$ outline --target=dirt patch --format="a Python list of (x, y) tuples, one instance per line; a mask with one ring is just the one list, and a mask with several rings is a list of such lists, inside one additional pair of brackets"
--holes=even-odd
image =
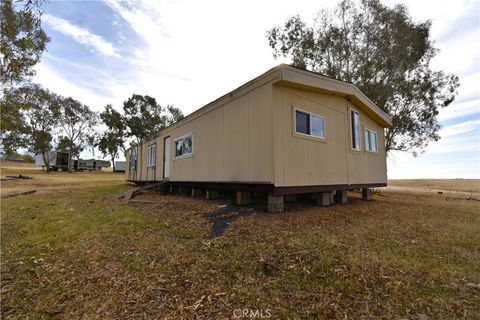
[[(251, 206), (240, 206), (232, 204), (234, 198), (228, 198), (213, 201), (209, 201), (199, 198), (192, 198), (187, 196), (177, 195), (159, 195), (150, 191), (143, 191), (133, 200), (138, 200), (138, 202), (133, 201), (129, 204), (137, 206), (143, 210), (146, 214), (153, 215), (166, 219), (176, 224), (182, 224), (189, 228), (197, 226), (202, 226), (202, 231), (205, 236), (210, 239), (218, 237), (224, 234), (232, 223), (240, 218), (263, 212), (264, 204), (260, 200)], [(204, 232), (205, 226), (210, 226), (210, 230), (207, 237)]]
[(237, 206), (231, 205), (223, 205), (218, 207), (215, 211), (203, 213), (203, 216), (210, 220), (213, 224), (211, 232), (209, 237), (214, 238), (223, 235), (232, 222), (242, 217), (245, 217), (255, 213), (255, 210), (252, 208), (245, 208)]

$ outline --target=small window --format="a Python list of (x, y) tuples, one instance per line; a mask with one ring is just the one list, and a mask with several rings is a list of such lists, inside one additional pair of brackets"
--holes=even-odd
[(296, 132), (299, 133), (306, 134), (310, 134), (310, 125), (309, 114), (296, 110)]
[(148, 146), (148, 166), (155, 166), (156, 162), (156, 144), (151, 144), (153, 145)]
[(356, 110), (351, 110), (350, 114), (351, 126), (351, 132), (352, 148), (356, 150), (360, 150), (360, 127), (359, 114)]
[(136, 159), (137, 161), (136, 149), (134, 148), (131, 149), (130, 160), (130, 169), (133, 171), (137, 170), (136, 169)]
[(325, 129), (325, 118), (312, 114), (311, 115), (311, 135), (318, 137), (324, 138), (325, 136), (324, 127)]
[(186, 135), (175, 140), (174, 144), (175, 150), (175, 157), (173, 158), (179, 158), (191, 156), (193, 153), (193, 136), (190, 132), (190, 134)]
[(365, 132), (365, 149), (368, 151), (372, 152), (376, 152), (378, 151), (377, 138), (377, 133), (368, 129), (366, 129)]
[(365, 130), (365, 149), (368, 151), (370, 151), (370, 132), (369, 130)]
[(325, 117), (303, 111), (295, 110), (295, 129), (296, 133), (304, 134), (305, 135), (309, 135), (320, 138), (325, 138)]

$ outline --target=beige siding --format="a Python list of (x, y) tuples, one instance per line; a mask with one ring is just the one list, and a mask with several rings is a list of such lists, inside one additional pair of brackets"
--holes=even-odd
[[(384, 129), (373, 121), (363, 112), (356, 109), (355, 110), (359, 111), (361, 127), (361, 151), (356, 151), (351, 149), (350, 140), (349, 141), (349, 153), (348, 162), (349, 182), (350, 184), (387, 182), (387, 177), (386, 158), (384, 138)], [(369, 152), (365, 150), (365, 140), (364, 135), (365, 129), (369, 129), (377, 133), (378, 145), (378, 153)], [(350, 121), (347, 114), (346, 121)], [(350, 132), (348, 129), (348, 137), (350, 138)]]
[[(164, 130), (157, 136), (137, 147), (138, 160), (136, 172), (130, 172), (129, 153), (127, 151), (126, 174), (128, 180), (163, 180), (164, 138), (170, 136), (170, 180), (175, 181), (224, 182), (269, 182), (281, 186), (336, 185), (372, 183), (386, 183), (386, 158), (384, 146), (384, 135), (379, 116), (372, 118), (373, 111), (365, 113), (365, 106), (356, 109), (360, 116), (361, 130), (360, 134), (361, 150), (355, 151), (351, 149), (349, 108), (354, 107), (348, 95), (336, 95), (334, 91), (317, 90), (309, 86), (298, 84), (293, 86), (287, 81), (279, 81), (280, 74), (272, 71), (209, 104), (178, 123)], [(294, 107), (325, 117), (326, 140), (322, 140), (296, 134), (294, 127)], [(189, 133), (193, 134), (193, 156), (174, 160), (174, 140)], [(376, 131), (378, 140), (378, 153), (366, 152), (364, 146), (364, 128)], [(155, 142), (157, 147), (156, 162), (155, 167), (147, 167), (148, 146)]]
[(154, 140), (156, 144), (156, 168), (154, 180), (158, 181), (163, 179), (163, 156), (164, 140), (159, 137), (158, 137)]
[(125, 166), (125, 178), (128, 182), (128, 180), (133, 180), (132, 172), (130, 170), (130, 155), (131, 151), (130, 149), (126, 151), (125, 155), (126, 159)]
[(138, 159), (138, 172), (140, 180), (144, 181), (147, 180), (147, 152), (146, 143), (142, 143), (139, 148)]
[[(348, 110), (351, 105), (345, 98), (283, 86), (274, 86), (273, 102), (274, 132), (274, 182), (276, 186), (325, 185), (342, 184), (377, 183), (386, 183), (386, 175), (385, 153), (383, 145), (383, 129), (359, 110), (361, 125), (360, 139), (362, 148), (360, 152), (351, 150)], [(324, 140), (299, 135), (295, 133), (294, 124), (294, 107), (326, 117), (325, 118), (326, 139)], [(371, 153), (364, 151), (363, 130), (365, 126), (377, 132), (379, 149), (379, 153)]]
[[(164, 137), (171, 136), (170, 180), (175, 181), (245, 182), (273, 182), (273, 163), (271, 94), (272, 86), (270, 81), (255, 89), (233, 98), (217, 107), (211, 109), (192, 120), (166, 129), (157, 137), (144, 143), (139, 147), (138, 168), (136, 173), (126, 173), (130, 180), (150, 181), (163, 179), (163, 173)], [(179, 159), (174, 159), (174, 141), (178, 138), (190, 133), (193, 135), (193, 156)], [(148, 146), (153, 143), (157, 144), (156, 167), (147, 167)]]

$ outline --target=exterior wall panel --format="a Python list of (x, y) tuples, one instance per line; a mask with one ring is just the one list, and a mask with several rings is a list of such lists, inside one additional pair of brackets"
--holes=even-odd
[(223, 107), (224, 109), (224, 134), (223, 157), (224, 161), (223, 174), (223, 181), (249, 181), (249, 166), (254, 164), (249, 164), (249, 119), (248, 115), (249, 111), (248, 104), (248, 99), (243, 97)]
[[(349, 184), (374, 183), (386, 183), (386, 167), (383, 134), (383, 128), (370, 119), (366, 114), (356, 109), (360, 114), (360, 131), (361, 151), (355, 151), (351, 149), (349, 111), (352, 106), (349, 101), (341, 97), (294, 88), (276, 85), (274, 89), (273, 100), (274, 134), (274, 180), (275, 186), (295, 186)], [(326, 136), (325, 140), (300, 135), (295, 132), (294, 112), (296, 108), (325, 117), (325, 124)], [(378, 153), (371, 153), (364, 150), (364, 131), (365, 127), (377, 131), (378, 147)]]
[[(255, 89), (232, 99), (219, 107), (211, 110), (192, 120), (174, 127), (165, 129), (157, 136), (139, 146), (137, 172), (127, 173), (128, 180), (150, 181), (163, 179), (163, 159), (164, 137), (171, 136), (170, 181), (228, 182), (266, 182), (271, 183), (273, 179), (273, 164), (271, 94), (272, 82), (268, 82)], [(179, 138), (190, 133), (193, 135), (193, 155), (177, 159), (174, 156), (174, 141)], [(148, 146), (155, 142), (157, 146), (156, 167), (147, 167)]]

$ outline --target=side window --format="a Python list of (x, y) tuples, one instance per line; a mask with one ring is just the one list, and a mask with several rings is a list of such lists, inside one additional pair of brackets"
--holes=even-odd
[(310, 134), (310, 127), (309, 114), (297, 110), (295, 111), (296, 117), (296, 132), (299, 133), (306, 134)]
[(367, 151), (374, 152), (378, 152), (377, 137), (377, 133), (374, 131), (367, 129), (365, 131), (365, 148)]
[(174, 141), (174, 158), (181, 158), (191, 156), (193, 155), (193, 135), (194, 134), (191, 133), (179, 138)]
[(148, 166), (155, 166), (156, 162), (156, 144), (151, 144), (153, 145), (148, 146)]
[(318, 137), (325, 138), (325, 118), (317, 115), (311, 114), (311, 135)]
[(308, 135), (320, 138), (325, 138), (325, 117), (304, 111), (296, 109), (295, 112), (295, 132), (301, 134)]
[(365, 150), (370, 151), (370, 132), (367, 128), (365, 131)]
[(360, 150), (360, 124), (359, 113), (351, 108), (350, 114), (351, 128), (351, 134), (352, 148), (355, 150)]

